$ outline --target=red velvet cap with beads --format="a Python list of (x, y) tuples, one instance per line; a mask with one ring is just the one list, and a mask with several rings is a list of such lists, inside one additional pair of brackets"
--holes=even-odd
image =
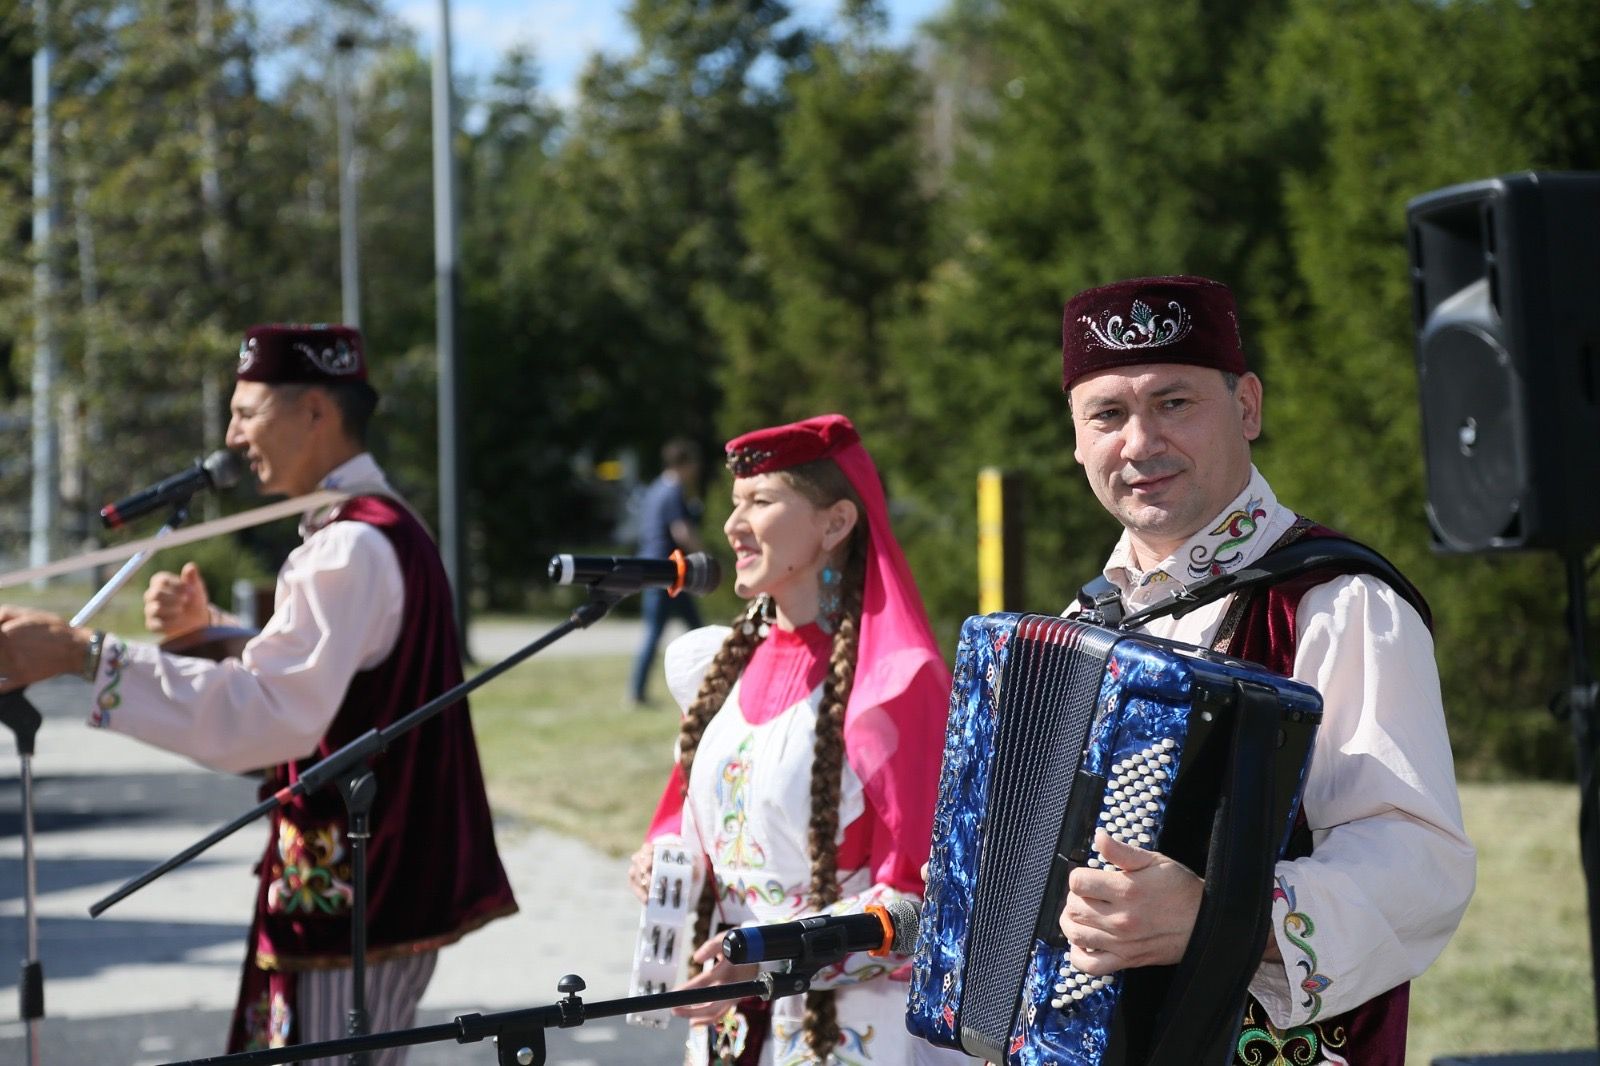
[(1063, 315), (1063, 391), (1069, 391), (1076, 380), (1099, 370), (1142, 364), (1173, 363), (1206, 366), (1238, 375), (1248, 372), (1239, 335), (1235, 299), (1226, 285), (1195, 275), (1128, 279), (1081, 292), (1066, 303)]
[(752, 431), (728, 441), (725, 447), (727, 466), (737, 479), (784, 469), (836, 455), (847, 447), (860, 442), (860, 437), (849, 419), (839, 414), (827, 414), (780, 426)]
[(367, 381), (367, 369), (360, 331), (349, 326), (329, 324), (274, 324), (255, 325), (247, 330), (239, 352), (236, 374), (238, 380), (277, 384), (331, 384), (347, 381)]

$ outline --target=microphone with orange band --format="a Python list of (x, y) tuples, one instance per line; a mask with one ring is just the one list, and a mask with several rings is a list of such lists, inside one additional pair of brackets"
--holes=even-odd
[(679, 549), (666, 559), (561, 554), (551, 557), (548, 568), (549, 579), (560, 585), (584, 585), (602, 591), (617, 594), (630, 594), (645, 588), (663, 588), (673, 597), (685, 591), (695, 595), (704, 595), (714, 590), (720, 582), (721, 570), (716, 560), (702, 551), (686, 555)]
[(912, 954), (915, 949), (920, 919), (919, 904), (905, 898), (895, 898), (885, 905), (869, 905), (864, 913), (832, 916), (814, 916), (791, 922), (735, 928), (724, 936), (722, 946), (723, 956), (733, 963), (751, 963), (791, 959), (802, 963), (835, 961), (851, 953), (864, 951), (876, 956)]

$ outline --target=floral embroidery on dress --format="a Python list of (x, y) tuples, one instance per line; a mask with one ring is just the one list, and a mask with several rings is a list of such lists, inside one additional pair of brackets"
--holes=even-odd
[(717, 806), (723, 812), (719, 829), (714, 841), (718, 865), (760, 869), (766, 865), (767, 858), (764, 850), (751, 833), (749, 824), (750, 778), (754, 734), (745, 737), (731, 757), (724, 762), (716, 779)]
[(1244, 557), (1238, 549), (1253, 538), (1266, 514), (1261, 497), (1254, 497), (1242, 508), (1236, 509), (1221, 519), (1219, 523), (1204, 535), (1208, 538), (1224, 538), (1217, 542), (1204, 542), (1193, 547), (1190, 552), (1188, 569), (1191, 576), (1202, 577), (1220, 574)]
[(281, 992), (273, 991), (263, 993), (245, 1009), (245, 1035), (244, 1051), (257, 1051), (281, 1048), (287, 1046), (291, 1025), (290, 1011), (285, 997)]
[(769, 879), (763, 883), (746, 882), (742, 877), (731, 881), (725, 881), (719, 876), (717, 894), (723, 900), (749, 905), (759, 901), (774, 907), (787, 900), (793, 909), (803, 908), (805, 899), (804, 886), (786, 886), (776, 879)]
[(859, 956), (852, 955), (837, 963), (821, 968), (814, 979), (814, 984), (831, 988), (849, 984), (860, 983), (892, 974), (894, 967), (875, 961), (862, 962), (851, 967), (850, 960)]
[(272, 913), (318, 912), (331, 914), (348, 909), (353, 899), (350, 864), (342, 861), (347, 853), (334, 826), (321, 827), (305, 837), (292, 823), (283, 820), (279, 826), (278, 853), (282, 862), (274, 866), (272, 882), (267, 889), (267, 908)]
[(749, 1022), (745, 1014), (735, 1004), (711, 1023), (711, 1038), (712, 1058), (715, 1063), (735, 1063), (745, 1052), (750, 1032)]
[[(870, 1046), (874, 1038), (874, 1028), (869, 1026), (863, 1031), (841, 1026), (839, 1040), (828, 1062), (833, 1066), (869, 1066), (873, 1062)], [(777, 1066), (811, 1066), (815, 1061), (806, 1042), (803, 1026), (792, 1026), (777, 1022), (774, 1027), (774, 1033), (777, 1038), (774, 1058)]]
[(118, 692), (126, 659), (127, 646), (124, 641), (114, 640), (107, 645), (104, 651), (107, 675), (106, 682), (96, 695), (96, 706), (89, 719), (90, 726), (105, 727), (110, 725), (111, 711), (120, 706), (122, 696)]
[(1246, 1012), (1236, 1047), (1235, 1062), (1244, 1066), (1310, 1066), (1317, 1063), (1344, 1063), (1344, 1059), (1332, 1053), (1336, 1049), (1344, 1047), (1348, 1036), (1342, 1026), (1328, 1032), (1320, 1024), (1306, 1024), (1285, 1030), (1277, 1028), (1269, 1020), (1256, 1018), (1257, 1005), (1251, 1001)]
[(1306, 955), (1296, 963), (1306, 974), (1300, 983), (1301, 990), (1307, 994), (1301, 1005), (1311, 1009), (1307, 1021), (1315, 1020), (1322, 1008), (1322, 994), (1333, 983), (1331, 978), (1317, 972), (1318, 963), (1317, 954), (1308, 941), (1316, 929), (1310, 916), (1297, 911), (1293, 886), (1280, 876), (1273, 892), (1273, 903), (1282, 898), (1289, 910), (1283, 921), (1285, 936)]

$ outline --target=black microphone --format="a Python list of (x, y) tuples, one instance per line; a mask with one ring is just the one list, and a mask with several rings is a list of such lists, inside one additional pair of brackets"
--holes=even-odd
[(202, 460), (196, 460), (192, 467), (102, 508), (100, 514), (105, 528), (117, 528), (132, 520), (161, 507), (184, 500), (201, 490), (212, 489), (219, 490), (231, 487), (238, 482), (244, 471), (244, 464), (236, 454), (220, 448)]
[(914, 953), (920, 921), (920, 907), (906, 898), (896, 898), (884, 906), (872, 905), (862, 914), (808, 917), (793, 922), (736, 928), (726, 934), (722, 942), (722, 954), (732, 963), (748, 963), (789, 959), (824, 963), (836, 961), (853, 952), (866, 951), (873, 955), (910, 954)]
[(680, 549), (665, 559), (559, 554), (551, 558), (548, 568), (549, 579), (560, 585), (586, 585), (602, 591), (627, 594), (649, 587), (665, 588), (673, 597), (683, 591), (702, 596), (714, 590), (720, 582), (721, 572), (717, 561), (701, 551), (685, 556)]

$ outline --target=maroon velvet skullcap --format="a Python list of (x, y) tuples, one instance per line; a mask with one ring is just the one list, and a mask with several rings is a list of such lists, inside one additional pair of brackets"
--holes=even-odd
[(1066, 303), (1063, 316), (1063, 390), (1068, 392), (1077, 379), (1100, 370), (1141, 364), (1170, 363), (1204, 366), (1235, 374), (1247, 373), (1238, 327), (1235, 302), (1230, 289), (1218, 282), (1198, 276), (1173, 276), (1124, 280), (1082, 292)]
[(725, 446), (727, 466), (737, 479), (784, 469), (836, 455), (848, 447), (861, 442), (858, 433), (848, 418), (838, 414), (827, 414), (780, 426), (753, 431), (730, 440)]
[(349, 326), (321, 324), (264, 324), (248, 328), (240, 348), (236, 374), (238, 380), (277, 384), (331, 384), (348, 381), (367, 381), (367, 370), (360, 331)]

